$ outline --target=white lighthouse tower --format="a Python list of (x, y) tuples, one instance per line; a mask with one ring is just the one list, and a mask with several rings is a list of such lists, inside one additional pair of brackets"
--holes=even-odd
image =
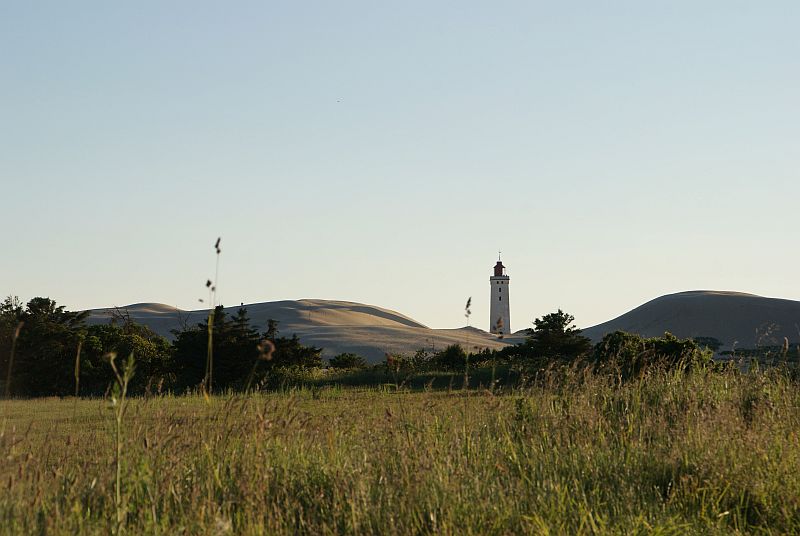
[(490, 277), (490, 285), (491, 289), (490, 300), (490, 333), (501, 335), (506, 335), (511, 333), (510, 327), (509, 288), (510, 277), (505, 273), (505, 269), (499, 257), (494, 269), (494, 275)]

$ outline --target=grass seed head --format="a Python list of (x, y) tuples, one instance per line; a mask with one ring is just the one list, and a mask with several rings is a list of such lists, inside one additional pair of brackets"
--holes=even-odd
[(272, 359), (275, 350), (275, 346), (271, 341), (267, 339), (263, 339), (257, 346), (260, 360), (269, 361)]

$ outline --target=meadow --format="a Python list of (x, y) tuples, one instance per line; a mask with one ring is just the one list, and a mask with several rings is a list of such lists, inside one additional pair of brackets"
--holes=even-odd
[(115, 501), (116, 455), (115, 415), (123, 400), (56, 398), (2, 401), (0, 423), (0, 534), (418, 534), (773, 534), (800, 533), (800, 391), (788, 372), (780, 369), (677, 372), (651, 371), (631, 381), (567, 367), (521, 387), (501, 389), (413, 389), (387, 384), (367, 388), (319, 385), (246, 395), (168, 396), (129, 399), (120, 427), (120, 497)]

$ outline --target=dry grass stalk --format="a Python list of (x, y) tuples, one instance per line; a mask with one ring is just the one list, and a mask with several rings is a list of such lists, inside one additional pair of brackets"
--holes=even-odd
[(270, 361), (272, 358), (276, 348), (273, 342), (268, 339), (262, 339), (257, 347), (258, 351), (258, 355), (255, 361), (252, 369), (247, 381), (245, 389), (245, 393), (251, 392), (250, 391), (251, 386), (256, 374), (258, 365), (260, 361)]
[(114, 413), (115, 434), (114, 438), (115, 450), (114, 462), (115, 468), (115, 488), (116, 534), (121, 534), (124, 527), (126, 511), (122, 501), (122, 466), (123, 444), (123, 422), (128, 404), (127, 395), (129, 383), (134, 373), (134, 359), (132, 353), (124, 365), (121, 372), (115, 364), (117, 354), (113, 352), (107, 355), (116, 380), (112, 388), (111, 400)]
[(78, 341), (78, 342), (74, 367), (75, 391), (74, 395), (76, 398), (79, 396), (80, 376), (80, 360), (83, 341), (82, 336)]
[(17, 343), (21, 331), (24, 325), (24, 322), (19, 322), (16, 327), (12, 336), (12, 341), (6, 378), (4, 396), (8, 399), (11, 395), (11, 382), (13, 366)]
[(203, 382), (203, 391), (206, 398), (212, 394), (213, 386), (213, 335), (216, 309), (216, 294), (218, 281), (219, 267), (219, 262), (221, 251), (220, 243), (222, 237), (218, 237), (213, 247), (214, 247), (216, 257), (215, 274), (214, 281), (207, 280), (206, 285), (209, 292), (209, 297), (208, 334), (206, 364), (205, 374)]

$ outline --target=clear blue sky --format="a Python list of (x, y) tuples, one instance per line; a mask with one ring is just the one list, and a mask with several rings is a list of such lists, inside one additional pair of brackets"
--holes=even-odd
[(464, 301), (473, 296), (473, 325), (488, 328), (488, 278), (500, 248), (511, 279), (511, 328), (517, 330), (561, 306), (583, 326), (601, 322), (664, 293), (701, 288), (736, 290), (800, 300), (797, 238), (800, 227), (800, 5), (797, 1), (455, 2), (349, 2), (59, 1), (6, 1), (0, 4), (0, 165), (3, 237), (0, 273), (3, 295), (48, 296), (72, 309), (155, 301), (195, 309), (214, 268), (213, 241), (223, 237), (218, 299), (225, 304), (307, 298), (344, 299), (393, 308), (436, 328), (462, 326)]

